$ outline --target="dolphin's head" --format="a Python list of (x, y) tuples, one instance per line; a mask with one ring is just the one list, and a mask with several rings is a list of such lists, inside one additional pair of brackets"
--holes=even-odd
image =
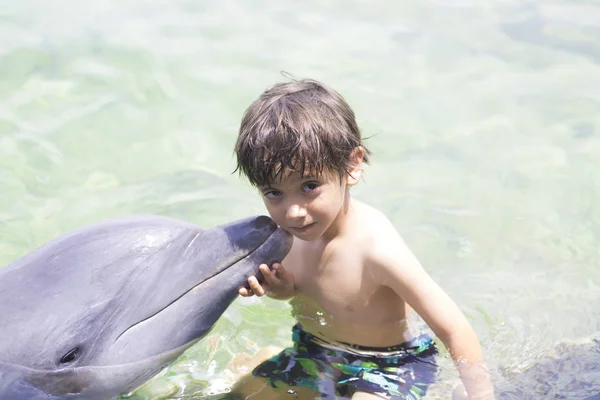
[(87, 394), (100, 393), (104, 396), (133, 388), (170, 363), (188, 347), (204, 336), (236, 297), (238, 288), (245, 284), (248, 276), (258, 273), (258, 265), (283, 260), (291, 245), (291, 237), (268, 217), (259, 216), (204, 230), (194, 225), (162, 217), (147, 217), (113, 221), (88, 227), (56, 239), (14, 263), (0, 269), (0, 367), (10, 365), (11, 370), (20, 370), (30, 383), (53, 394)]

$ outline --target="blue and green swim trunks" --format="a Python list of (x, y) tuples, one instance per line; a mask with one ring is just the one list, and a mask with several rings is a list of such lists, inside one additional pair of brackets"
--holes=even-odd
[(285, 349), (277, 355), (267, 360), (254, 369), (252, 375), (265, 378), (273, 388), (283, 390), (290, 387), (302, 387), (315, 391), (319, 399), (339, 399), (350, 398), (356, 390), (386, 396), (391, 399), (418, 400), (424, 396), (429, 385), (435, 381), (438, 371), (436, 360), (438, 351), (430, 335), (421, 335), (410, 341), (393, 347), (379, 348), (352, 345), (332, 346), (315, 336), (304, 331), (298, 323), (292, 330), (293, 347)]

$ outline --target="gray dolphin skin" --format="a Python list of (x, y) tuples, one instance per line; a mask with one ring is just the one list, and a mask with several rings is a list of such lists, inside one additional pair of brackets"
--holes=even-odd
[(284, 258), (291, 246), (291, 236), (280, 228), (267, 216), (257, 216), (204, 230), (192, 224), (164, 217), (149, 216), (115, 220), (88, 226), (55, 239), (13, 263), (0, 268), (0, 399), (108, 399), (137, 387), (174, 361), (181, 353), (206, 335), (237, 296), (238, 288), (245, 284), (248, 276), (257, 274), (260, 263), (271, 264)]

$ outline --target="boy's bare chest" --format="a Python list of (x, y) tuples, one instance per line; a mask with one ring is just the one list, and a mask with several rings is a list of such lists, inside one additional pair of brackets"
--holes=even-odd
[(363, 282), (363, 277), (365, 270), (362, 253), (355, 251), (347, 251), (341, 252), (335, 247), (329, 247), (323, 249), (316, 247), (302, 247), (294, 250), (289, 260), (286, 260), (286, 267), (290, 269), (294, 274), (297, 287), (304, 291), (331, 291), (350, 290), (354, 292)]
[(365, 284), (372, 288), (374, 282), (365, 282), (364, 275), (364, 266), (354, 261), (341, 258), (334, 260), (330, 260), (326, 263), (316, 264), (303, 263), (298, 270), (296, 282), (297, 290), (303, 294), (313, 298), (322, 300), (327, 302), (340, 301), (347, 303), (351, 296), (356, 297), (358, 294), (365, 295), (366, 289)]
[(315, 249), (305, 248), (295, 252), (286, 263), (286, 267), (294, 273), (297, 290), (299, 294), (314, 301), (328, 313), (344, 319), (363, 319), (363, 314), (369, 314), (377, 307), (382, 307), (380, 303), (384, 298), (383, 293), (389, 293), (388, 289), (375, 282), (361, 252), (348, 248), (338, 252), (336, 248), (329, 248), (319, 251)]

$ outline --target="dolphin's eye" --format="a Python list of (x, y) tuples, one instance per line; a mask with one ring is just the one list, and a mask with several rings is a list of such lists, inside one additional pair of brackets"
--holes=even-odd
[(70, 363), (77, 360), (80, 356), (81, 352), (79, 347), (75, 347), (68, 352), (61, 358), (60, 362), (61, 364)]

